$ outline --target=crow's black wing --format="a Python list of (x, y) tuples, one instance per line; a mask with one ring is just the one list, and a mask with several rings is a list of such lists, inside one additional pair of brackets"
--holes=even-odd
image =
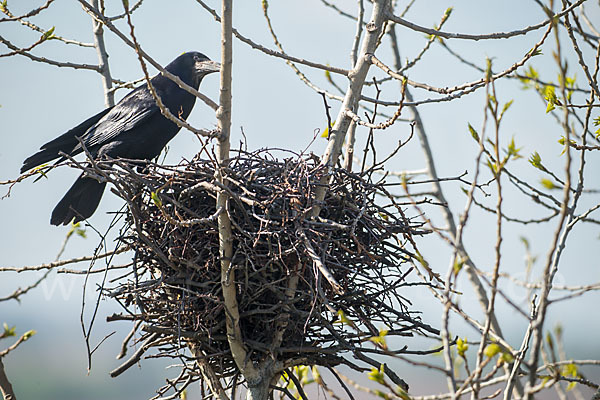
[[(146, 86), (141, 86), (129, 94), (124, 98), (84, 134), (82, 141), (87, 148), (97, 147), (115, 140), (119, 136), (124, 134), (140, 125), (156, 112), (160, 112), (158, 107), (154, 99)], [(76, 148), (81, 149), (80, 144)]]
[(104, 116), (111, 111), (112, 107), (106, 109), (99, 113), (89, 118), (77, 126), (71, 129), (62, 135), (40, 147), (40, 151), (31, 156), (25, 160), (20, 171), (22, 173), (32, 168), (53, 160), (59, 157), (59, 152), (74, 155), (82, 150), (74, 151), (79, 144), (77, 138), (83, 136), (89, 128), (98, 122)]

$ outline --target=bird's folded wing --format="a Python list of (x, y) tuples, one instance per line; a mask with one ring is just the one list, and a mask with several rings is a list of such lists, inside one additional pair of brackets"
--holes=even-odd
[(88, 130), (82, 138), (82, 142), (89, 148), (111, 142), (120, 136), (137, 127), (154, 114), (160, 111), (154, 99), (146, 87), (142, 86), (128, 95), (93, 126)]

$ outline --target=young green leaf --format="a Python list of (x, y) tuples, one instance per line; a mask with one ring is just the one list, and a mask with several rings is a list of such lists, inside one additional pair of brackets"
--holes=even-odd
[[(564, 146), (565, 146), (563, 150), (560, 154), (561, 155), (563, 155), (567, 150), (569, 146), (566, 145), (567, 141), (565, 137), (563, 136), (562, 135), (560, 139), (559, 137), (558, 143)], [(576, 142), (572, 139), (571, 140), (570, 138), (569, 143), (571, 146), (576, 146)]]
[(559, 74), (558, 77), (559, 84), (562, 86), (564, 83), (564, 86), (567, 90), (567, 99), (570, 100), (575, 87), (576, 79), (575, 74), (572, 78), (568, 77), (566, 77), (563, 81), (563, 76)]
[(543, 54), (540, 48), (536, 49), (532, 49), (527, 53), (533, 57)]
[(555, 93), (555, 89), (554, 86), (548, 85), (546, 85), (544, 89), (544, 99), (547, 100), (547, 104), (546, 113), (548, 113), (553, 110), (555, 109), (555, 105), (557, 104), (557, 97)]
[(387, 344), (385, 338), (385, 337), (389, 331), (390, 330), (379, 330), (379, 334), (377, 336), (373, 336), (369, 338), (369, 341), (373, 342), (375, 344), (385, 350), (387, 350)]
[(541, 157), (537, 151), (533, 153), (532, 154), (528, 161), (529, 161), (531, 165), (538, 169), (542, 171), (546, 171), (546, 169), (543, 165), (541, 161)]
[(469, 123), (468, 124), (468, 128), (471, 135), (475, 141), (479, 142), (480, 140), (479, 136), (477, 132), (473, 126)]
[(381, 398), (385, 400), (391, 400), (392, 398), (390, 395), (380, 390), (376, 389), (374, 391), (373, 389), (373, 394), (377, 395), (376, 396)]
[(507, 157), (517, 159), (522, 158), (522, 157), (519, 152), (522, 148), (523, 147), (517, 148), (514, 140), (514, 136), (513, 136), (510, 143), (509, 143), (507, 151)]
[(492, 72), (492, 59), (486, 57), (486, 71), (485, 69), (486, 77), (486, 82), (488, 82), (491, 80)]
[(501, 112), (500, 115), (499, 119), (502, 119), (503, 114), (509, 109), (512, 104), (513, 104), (514, 100), (511, 100), (506, 103), (505, 103)]
[(496, 99), (492, 94), (488, 95), (488, 103), (487, 105), (490, 111), (490, 112), (494, 113), (494, 109), (497, 104), (497, 100)]
[(353, 321), (351, 320), (345, 315), (344, 311), (340, 309), (337, 312), (338, 319), (332, 323), (337, 324), (346, 324), (352, 327), (355, 327), (355, 325)]
[(577, 365), (573, 364), (574, 363), (570, 363), (562, 367), (561, 375), (566, 377), (570, 376), (571, 377), (577, 377), (578, 375), (578, 370)]
[(488, 167), (491, 171), (494, 176), (497, 176), (498, 172), (498, 167), (496, 163), (495, 162), (493, 163), (488, 157), (487, 161), (487, 165)]
[(384, 364), (381, 364), (379, 369), (375, 368), (372, 368), (370, 373), (369, 371), (368, 375), (368, 379), (372, 380), (380, 384), (384, 385), (385, 383)]
[(397, 386), (395, 389), (395, 394), (403, 400), (412, 400), (412, 399), (408, 393), (403, 389), (401, 387)]
[[(34, 173), (37, 173), (41, 175), (41, 177), (48, 179), (46, 172), (46, 168), (48, 165), (48, 163), (46, 163), (32, 169), (33, 174)], [(37, 178), (35, 182), (41, 178)]]
[(560, 187), (554, 184), (554, 182), (546, 178), (542, 178), (540, 182), (543, 187), (550, 190), (560, 189)]
[(7, 323), (3, 323), (3, 332), (0, 336), (0, 338), (12, 337), (16, 336), (16, 326), (9, 327)]
[(453, 267), (453, 273), (456, 278), (462, 269), (464, 265), (464, 259), (463, 261), (462, 257), (457, 257), (455, 260)]
[(81, 226), (81, 222), (76, 222), (78, 223), (71, 223), (69, 231), (67, 233), (67, 239), (69, 238), (74, 234), (75, 234), (85, 239), (87, 236), (86, 232), (84, 228), (82, 230)]
[(42, 41), (48, 40), (53, 38), (54, 37), (53, 33), (54, 33), (55, 28), (53, 25), (53, 27), (48, 30), (49, 31), (44, 32), (41, 38)]
[(465, 354), (469, 347), (467, 343), (467, 339), (465, 336), (464, 340), (460, 338), (458, 338), (456, 343), (457, 345), (457, 351), (460, 357), (465, 358)]
[(487, 345), (485, 349), (484, 350), (484, 355), (491, 359), (493, 357), (502, 351), (499, 345), (495, 343), (490, 343), (492, 344)]
[(519, 76), (519, 79), (523, 85), (522, 89), (526, 90), (532, 88), (539, 90), (539, 85), (537, 81), (539, 80), (539, 74), (537, 70), (536, 70), (530, 65), (526, 71), (525, 69), (524, 76)]
[[(321, 135), (321, 137), (328, 139), (329, 137), (329, 126), (327, 127), (326, 128)], [(335, 125), (335, 121), (336, 123), (335, 119), (333, 122), (332, 120), (332, 126)]]
[(162, 202), (159, 196), (155, 191), (151, 192), (151, 198), (157, 207), (162, 207)]
[[(563, 136), (560, 137), (558, 141), (559, 144), (564, 145), (566, 144), (566, 138)], [(576, 145), (576, 141), (572, 139), (570, 139), (569, 142), (572, 146), (575, 145)]]
[(550, 380), (551, 379), (550, 376), (547, 375), (542, 378), (542, 387), (546, 387), (545, 386)]
[(510, 352), (504, 351), (506, 352), (503, 352), (500, 358), (501, 361), (505, 363), (511, 363), (514, 361), (514, 357)]
[(74, 224), (73, 224), (72, 228), (75, 234), (85, 239), (87, 238), (87, 236), (85, 228), (81, 228), (81, 224), (82, 223), (78, 222)]
[(316, 366), (312, 366), (311, 369), (311, 371), (315, 381), (319, 382), (322, 380), (321, 375), (317, 367)]
[(37, 333), (35, 330), (29, 330), (23, 334), (23, 340), (27, 340)]

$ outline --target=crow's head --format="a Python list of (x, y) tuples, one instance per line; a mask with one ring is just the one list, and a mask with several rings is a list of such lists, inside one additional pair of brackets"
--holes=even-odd
[(220, 63), (211, 60), (204, 54), (197, 52), (187, 52), (178, 57), (166, 67), (168, 71), (178, 76), (187, 83), (196, 87), (198, 87), (203, 77), (209, 74), (220, 70)]

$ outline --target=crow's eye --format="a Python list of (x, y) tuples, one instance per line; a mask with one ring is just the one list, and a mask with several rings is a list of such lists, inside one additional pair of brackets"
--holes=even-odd
[(195, 57), (193, 57), (195, 61), (200, 61), (200, 57), (196, 55), (193, 56)]

